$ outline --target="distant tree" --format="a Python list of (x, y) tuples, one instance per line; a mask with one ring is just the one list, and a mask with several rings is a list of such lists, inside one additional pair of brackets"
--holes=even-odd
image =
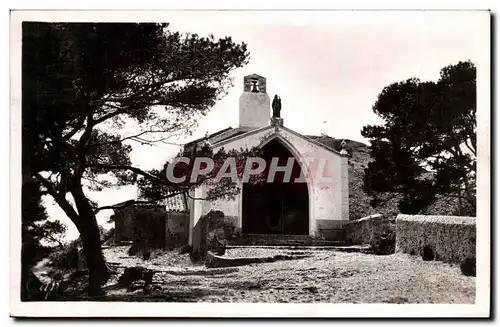
[(39, 260), (42, 253), (54, 245), (58, 246), (62, 245), (61, 237), (67, 228), (58, 220), (50, 221), (42, 202), (42, 195), (40, 191), (40, 185), (36, 180), (32, 180), (30, 183), (26, 183), (22, 190), (22, 249), (23, 253), (22, 258), (23, 268), (30, 268)]
[[(50, 195), (76, 226), (80, 234), (89, 272), (89, 292), (98, 293), (103, 282), (108, 279), (109, 273), (102, 253), (96, 214), (101, 209), (88, 198), (87, 191), (116, 187), (135, 183), (138, 176), (159, 183), (165, 182), (157, 176), (130, 164), (131, 143), (151, 144), (167, 142), (169, 137), (191, 132), (199, 117), (205, 115), (218, 99), (225, 95), (231, 83), (229, 75), (232, 70), (247, 63), (248, 55), (245, 44), (236, 44), (228, 37), (217, 40), (212, 37), (201, 37), (195, 34), (182, 35), (168, 30), (167, 24), (103, 23), (27, 23), (23, 23), (22, 75), (23, 176), (36, 178), (42, 186), (44, 192)], [(132, 134), (126, 126), (135, 126)], [(135, 204), (133, 199), (127, 204)]]
[(22, 206), (22, 211), (21, 266), (21, 292), (23, 300), (29, 296), (29, 290), (25, 288), (27, 282), (31, 277), (31, 269), (35, 264), (52, 250), (51, 243), (58, 246), (62, 245), (61, 238), (67, 228), (59, 221), (50, 221), (45, 209), (42, 204), (42, 195), (40, 189), (40, 185), (36, 180), (32, 179), (23, 185), (21, 198)]
[(441, 197), (456, 198), (458, 205), (458, 215), (475, 215), (476, 199), (476, 68), (472, 62), (468, 61), (442, 68), (438, 82), (422, 82), (415, 78), (392, 84), (384, 88), (373, 107), (373, 111), (386, 122), (382, 125), (367, 125), (362, 130), (362, 135), (370, 139), (372, 160), (365, 170), (364, 183), (365, 191), (375, 196), (372, 205), (376, 206), (383, 197), (384, 192), (391, 192), (401, 196), (400, 207), (401, 212), (412, 214), (419, 212)]

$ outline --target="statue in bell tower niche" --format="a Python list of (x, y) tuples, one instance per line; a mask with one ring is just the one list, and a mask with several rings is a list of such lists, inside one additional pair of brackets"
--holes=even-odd
[(277, 95), (275, 95), (273, 100), (272, 102), (273, 118), (280, 118), (281, 104), (281, 98)]

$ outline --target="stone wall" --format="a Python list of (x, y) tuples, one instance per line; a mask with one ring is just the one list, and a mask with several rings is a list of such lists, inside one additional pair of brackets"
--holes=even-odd
[(165, 231), (166, 241), (166, 247), (175, 247), (185, 245), (188, 243), (189, 231), (189, 212), (167, 212), (166, 217)]
[(115, 210), (114, 215), (114, 223), (115, 227), (114, 238), (114, 243), (118, 243), (126, 241), (132, 241), (133, 237), (133, 232), (132, 225), (135, 211), (132, 205), (123, 209)]
[(393, 233), (395, 229), (395, 224), (394, 220), (380, 214), (370, 215), (357, 220), (346, 222), (343, 227), (344, 239), (349, 244), (371, 244), (372, 240), (373, 240), (380, 235)]
[(137, 206), (133, 206), (132, 217), (132, 222), (131, 226), (132, 230), (132, 241), (140, 246), (143, 244), (147, 247), (160, 249), (165, 247), (166, 243), (165, 227), (166, 219), (166, 211), (164, 206), (160, 205), (152, 205), (148, 206), (144, 205), (139, 205)]
[(114, 243), (117, 244), (128, 241), (146, 241), (156, 247), (175, 247), (184, 245), (188, 243), (189, 229), (189, 213), (181, 211), (166, 211), (164, 206), (160, 205), (150, 206), (139, 206), (131, 206), (115, 211), (114, 218), (115, 226)]
[(343, 241), (343, 226), (349, 221), (337, 220), (318, 219), (316, 220), (317, 228), (317, 236), (321, 239), (332, 241)]
[(417, 216), (405, 215), (399, 214), (396, 220), (396, 252), (408, 253), (412, 255), (422, 255), (424, 246), (433, 250), (434, 259), (452, 263), (457, 263), (466, 258), (475, 257), (476, 251), (476, 219), (472, 217), (442, 216)]

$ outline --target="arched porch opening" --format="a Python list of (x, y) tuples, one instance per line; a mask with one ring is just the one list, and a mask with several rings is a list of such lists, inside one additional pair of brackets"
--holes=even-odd
[(302, 168), (299, 160), (278, 138), (274, 138), (262, 146), (262, 156), (266, 163), (265, 177), (269, 172), (272, 158), (278, 158), (278, 167), (286, 166), (289, 158), (294, 158), (294, 164), (289, 182), (284, 180), (285, 172), (277, 172), (272, 183), (255, 184), (243, 183), (242, 206), (242, 232), (250, 234), (274, 234), (309, 235), (309, 201), (308, 185), (303, 177), (301, 182), (296, 180), (302, 175)]

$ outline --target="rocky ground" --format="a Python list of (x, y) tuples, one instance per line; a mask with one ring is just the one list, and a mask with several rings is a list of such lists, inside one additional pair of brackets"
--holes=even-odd
[(451, 265), (440, 262), (425, 262), (420, 258), (402, 254), (383, 256), (360, 253), (351, 253), (321, 249), (251, 248), (240, 248), (228, 249), (225, 256), (232, 258), (241, 257), (265, 257), (280, 254), (306, 254), (310, 256), (301, 259), (252, 264), (245, 266), (209, 269), (204, 266), (191, 264), (188, 254), (179, 255), (177, 251), (165, 252), (146, 262), (139, 258), (127, 256), (126, 252), (128, 247), (111, 247), (104, 250), (107, 261), (117, 270), (118, 274), (126, 268), (138, 265), (157, 271), (153, 278), (155, 289), (150, 291), (140, 290), (129, 292), (123, 288), (116, 287), (117, 279), (110, 280), (106, 288), (107, 294), (102, 300), (113, 301), (168, 301), (191, 302), (322, 302), (345, 303), (475, 303), (475, 277), (468, 277), (461, 275), (459, 265)]

